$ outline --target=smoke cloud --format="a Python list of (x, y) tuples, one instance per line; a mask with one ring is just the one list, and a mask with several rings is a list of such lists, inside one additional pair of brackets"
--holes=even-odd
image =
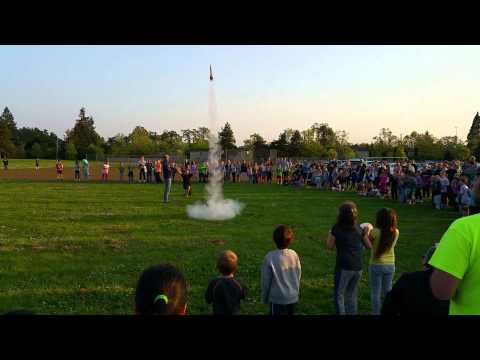
[(216, 133), (217, 115), (215, 94), (213, 85), (210, 81), (209, 104), (210, 125), (209, 146), (209, 155), (208, 166), (209, 170), (208, 183), (206, 187), (207, 195), (207, 199), (206, 203), (198, 203), (187, 206), (187, 213), (189, 217), (198, 219), (209, 220), (225, 220), (233, 218), (239, 214), (244, 208), (243, 204), (231, 199), (224, 199), (223, 194), (223, 172), (220, 167), (221, 150)]

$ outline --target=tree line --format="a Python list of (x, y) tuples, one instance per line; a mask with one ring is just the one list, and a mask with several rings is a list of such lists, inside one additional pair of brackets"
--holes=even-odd
[[(227, 122), (218, 134), (221, 147), (225, 151), (239, 149), (259, 154), (266, 154), (271, 150), (277, 150), (277, 156), (334, 159), (350, 159), (368, 152), (369, 156), (384, 157), (408, 157), (417, 160), (437, 160), (466, 159), (473, 155), (480, 159), (480, 115), (476, 113), (466, 141), (462, 141), (456, 135), (437, 138), (427, 131), (423, 133), (414, 132), (403, 137), (394, 135), (388, 128), (382, 128), (370, 143), (352, 144), (348, 139), (348, 134), (344, 131), (335, 130), (325, 123), (316, 123), (306, 130), (285, 129), (279, 134), (278, 138), (269, 143), (258, 133), (253, 134), (241, 145), (237, 145), (232, 126)], [(178, 132), (171, 130), (165, 130), (161, 133), (150, 131), (141, 126), (136, 126), (128, 135), (120, 133), (112, 137), (105, 139), (97, 133), (93, 116), (87, 116), (85, 108), (81, 108), (72, 128), (67, 131), (62, 139), (47, 130), (26, 127), (18, 128), (13, 115), (7, 106), (0, 117), (0, 152), (2, 156), (21, 158), (54, 158), (75, 159), (127, 155), (148, 155), (164, 153), (188, 155), (191, 151), (208, 151), (209, 128), (203, 127), (192, 129), (185, 129)]]

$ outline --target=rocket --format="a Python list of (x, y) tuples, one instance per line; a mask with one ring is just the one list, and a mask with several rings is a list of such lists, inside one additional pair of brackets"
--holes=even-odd
[(210, 81), (213, 81), (213, 75), (211, 65), (210, 66)]

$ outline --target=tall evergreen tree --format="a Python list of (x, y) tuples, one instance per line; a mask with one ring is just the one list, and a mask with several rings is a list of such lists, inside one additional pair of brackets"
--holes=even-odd
[(73, 129), (67, 132), (67, 142), (72, 141), (75, 145), (77, 152), (79, 156), (84, 156), (94, 147), (99, 147), (103, 143), (103, 139), (101, 137), (96, 131), (95, 129), (93, 117), (86, 115), (85, 107), (80, 109), (79, 117), (76, 121), (75, 125)]
[(19, 145), (17, 140), (17, 130), (13, 115), (6, 106), (0, 118), (0, 152), (5, 156), (10, 156), (15, 155), (16, 147)]
[(478, 112), (477, 113), (474, 118), (469, 132), (467, 138), (467, 143), (469, 147), (472, 151), (476, 152), (476, 148), (478, 145), (480, 141), (480, 116)]
[(227, 122), (223, 128), (221, 130), (218, 135), (219, 137), (219, 142), (223, 150), (226, 150), (235, 148), (235, 143), (236, 143), (233, 131), (229, 123)]

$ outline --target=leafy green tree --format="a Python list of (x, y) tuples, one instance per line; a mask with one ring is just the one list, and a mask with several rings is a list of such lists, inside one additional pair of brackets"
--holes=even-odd
[(299, 130), (295, 130), (292, 135), (290, 139), (288, 150), (289, 156), (296, 157), (298, 157), (302, 155), (303, 146), (302, 137)]
[(327, 153), (328, 159), (331, 160), (336, 160), (337, 158), (337, 153), (335, 149), (331, 148), (327, 151)]
[(244, 143), (244, 148), (248, 150), (253, 152), (253, 156), (258, 162), (258, 160), (262, 160), (268, 157), (269, 153), (269, 149), (267, 144), (265, 140), (262, 136), (257, 133), (253, 133), (255, 134), (250, 135), (249, 139), (245, 140)]
[(128, 136), (128, 151), (130, 155), (148, 155), (152, 154), (155, 150), (154, 143), (151, 138), (151, 134), (144, 127), (140, 126), (136, 126)]
[(277, 150), (278, 153), (280, 157), (282, 157), (286, 156), (288, 152), (289, 144), (286, 130), (285, 130), (279, 135), (278, 139), (271, 142), (271, 148)]
[(65, 157), (66, 159), (71, 160), (75, 160), (77, 157), (77, 153), (76, 148), (73, 142), (69, 142), (66, 144)]
[(165, 152), (172, 153), (181, 153), (185, 151), (186, 147), (182, 140), (182, 136), (174, 131), (165, 131), (158, 136), (160, 150)]
[(41, 145), (39, 143), (35, 142), (32, 146), (30, 151), (32, 156), (35, 158), (41, 158), (43, 154), (42, 151)]
[(37, 128), (31, 128), (23, 127), (17, 130), (18, 139), (19, 143), (23, 145), (25, 149), (25, 156), (28, 158), (34, 158), (37, 156), (32, 152), (32, 148), (35, 143), (39, 144), (41, 148), (41, 158), (54, 159), (56, 156), (56, 147), (57, 139), (59, 142), (60, 153), (62, 151), (63, 140), (58, 139), (57, 135), (52, 132), (49, 133), (48, 130), (41, 130)]
[(324, 123), (321, 124), (315, 123), (311, 128), (315, 135), (315, 139), (325, 148), (331, 148), (335, 147), (337, 141), (335, 132), (334, 131), (328, 124)]

